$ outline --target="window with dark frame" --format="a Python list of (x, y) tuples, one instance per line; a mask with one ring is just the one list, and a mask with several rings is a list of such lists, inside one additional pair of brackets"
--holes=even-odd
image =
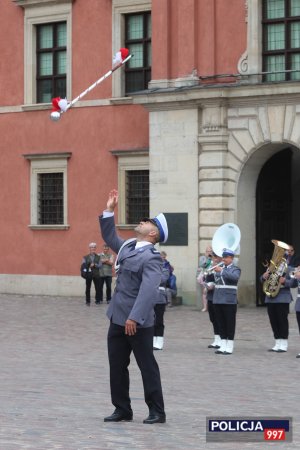
[(38, 174), (38, 224), (44, 225), (49, 224), (64, 224), (64, 199), (63, 190), (64, 174), (59, 172), (57, 173), (42, 173)]
[(299, 70), (295, 72), (277, 73), (264, 75), (263, 81), (278, 81), (299, 80), (300, 78), (300, 0), (263, 0), (263, 72), (278, 72), (288, 70)]
[(143, 217), (149, 217), (149, 170), (130, 170), (126, 172), (126, 224), (135, 224), (140, 222)]
[(151, 23), (151, 12), (139, 13), (125, 15), (125, 46), (133, 56), (126, 65), (125, 70), (125, 90), (126, 94), (140, 90), (144, 90), (148, 88), (148, 84), (151, 79), (151, 66), (152, 62), (151, 41), (152, 30)]
[(37, 103), (46, 103), (51, 102), (52, 98), (58, 96), (63, 98), (66, 97), (66, 62), (67, 50), (66, 46), (67, 42), (67, 27), (66, 22), (60, 22), (49, 24), (37, 25), (37, 37), (36, 41), (37, 63), (37, 74), (36, 78), (37, 82)]

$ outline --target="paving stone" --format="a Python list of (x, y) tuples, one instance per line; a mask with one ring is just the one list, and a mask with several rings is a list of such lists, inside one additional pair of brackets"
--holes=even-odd
[(178, 306), (167, 309), (165, 315), (165, 346), (163, 351), (154, 352), (160, 367), (166, 407), (167, 424), (146, 425), (141, 422), (149, 414), (144, 401), (141, 377), (133, 356), (130, 365), (131, 391), (134, 421), (124, 423), (104, 423), (103, 418), (114, 410), (110, 402), (109, 379), (106, 340), (108, 321), (105, 316), (106, 305), (86, 307), (84, 298), (19, 296), (0, 294), (0, 450), (100, 450), (119, 449), (143, 450), (256, 449), (270, 448), (271, 443), (206, 443), (205, 434), (206, 416), (293, 416), (293, 443), (284, 443), (284, 449), (300, 448), (300, 424), (298, 395), (297, 391), (300, 361), (296, 356), (300, 350), (300, 341), (295, 314), (290, 314), (290, 329), (289, 348), (287, 354), (275, 354), (266, 351), (274, 342), (265, 308), (239, 308), (238, 313), (234, 355), (229, 356), (217, 355), (206, 346), (212, 341), (212, 328), (207, 314), (192, 307)]

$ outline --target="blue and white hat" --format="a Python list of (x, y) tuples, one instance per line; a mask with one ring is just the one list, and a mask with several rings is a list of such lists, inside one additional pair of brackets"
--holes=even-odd
[(159, 242), (165, 243), (167, 241), (168, 237), (168, 227), (166, 219), (163, 213), (160, 213), (154, 218), (153, 219), (149, 218), (143, 218), (142, 221), (149, 221), (154, 224), (158, 228), (160, 237), (159, 240)]
[(234, 257), (235, 253), (230, 249), (224, 248), (222, 252), (222, 256), (223, 258), (228, 256), (233, 257)]

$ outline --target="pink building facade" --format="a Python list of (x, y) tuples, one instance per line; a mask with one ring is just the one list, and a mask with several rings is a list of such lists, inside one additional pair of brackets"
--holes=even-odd
[[(240, 261), (242, 276), (239, 293), (240, 304), (261, 303), (258, 281), (262, 259), (272, 251), (271, 239), (279, 239), (300, 247), (300, 238), (297, 234), (300, 220), (295, 193), (300, 183), (299, 128), (300, 11), (296, 1), (223, 0), (3, 0), (1, 7), (0, 23), (2, 64), (0, 71), (0, 115), (1, 233), (0, 292), (48, 295), (83, 295), (83, 282), (79, 275), (80, 262), (90, 241), (96, 241), (100, 252), (102, 243), (97, 218), (105, 206), (108, 191), (116, 186), (120, 193), (120, 202), (116, 219), (121, 235), (129, 237), (140, 214), (147, 212), (154, 215), (162, 211), (172, 216), (171, 226), (174, 237), (169, 246), (163, 246), (176, 270), (179, 290), (185, 303), (198, 304), (195, 276), (198, 260), (220, 225), (227, 222), (238, 223), (242, 233)], [(131, 61), (87, 95), (55, 123), (50, 121), (51, 97), (64, 94), (70, 101), (111, 68), (112, 55), (126, 45), (134, 55)], [(183, 241), (178, 232), (184, 218)]]

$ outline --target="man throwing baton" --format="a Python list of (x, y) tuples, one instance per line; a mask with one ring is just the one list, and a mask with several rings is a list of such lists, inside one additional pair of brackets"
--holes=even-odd
[(123, 240), (116, 233), (114, 218), (114, 211), (118, 201), (118, 193), (115, 189), (109, 193), (107, 208), (99, 218), (102, 237), (109, 247), (118, 254), (115, 265), (117, 273), (116, 287), (107, 311), (107, 315), (110, 320), (110, 325), (108, 333), (108, 352), (110, 368), (110, 382), (112, 403), (115, 407), (114, 414), (104, 418), (104, 422), (130, 421), (133, 417), (129, 392), (129, 368), (131, 351), (133, 352), (142, 375), (145, 401), (149, 409), (149, 416), (142, 422), (146, 424), (164, 423), (166, 420), (159, 368), (153, 354), (154, 308), (159, 291), (162, 273), (162, 260), (159, 252), (153, 246), (158, 242), (166, 242), (168, 235), (167, 223), (164, 215), (160, 214), (153, 219), (147, 218), (142, 219), (135, 229), (137, 239)]

